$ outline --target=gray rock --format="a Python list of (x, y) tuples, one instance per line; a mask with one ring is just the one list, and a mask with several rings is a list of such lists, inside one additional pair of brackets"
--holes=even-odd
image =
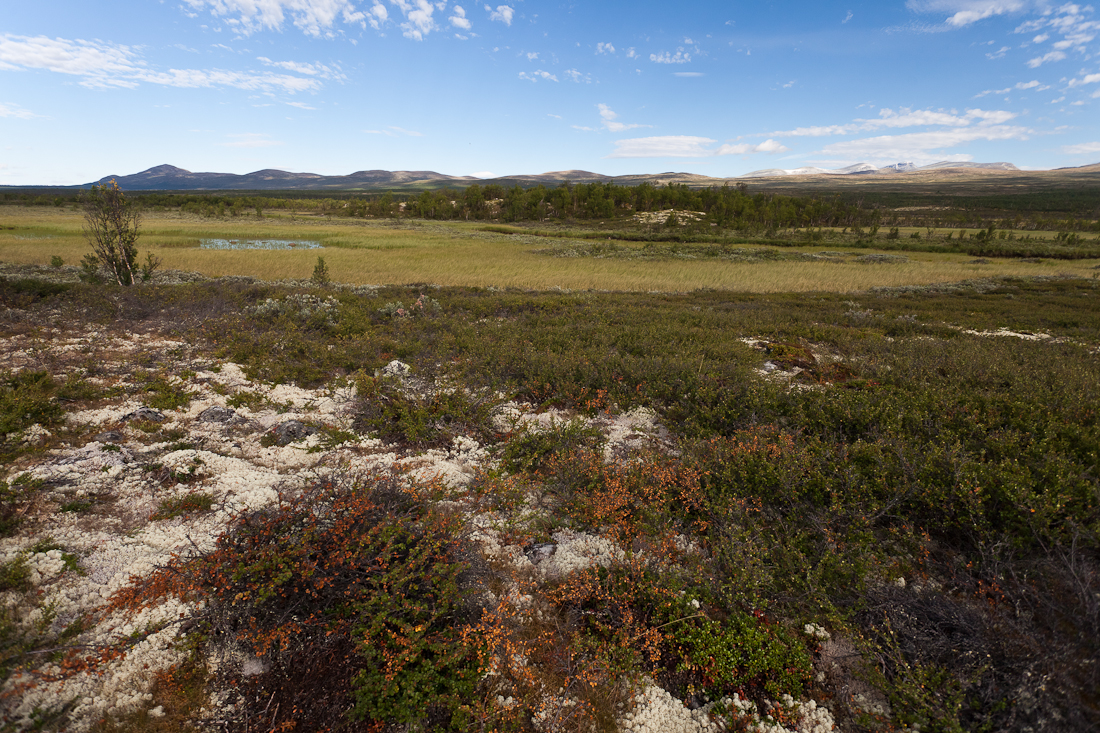
[(408, 375), (411, 371), (411, 367), (407, 364), (398, 360), (393, 360), (382, 369), (382, 373), (384, 376), (395, 377), (393, 376), (400, 377)]
[(275, 427), (272, 431), (277, 445), (284, 446), (320, 432), (318, 428), (308, 425), (296, 420), (290, 420)]
[(204, 422), (214, 422), (223, 423), (231, 421), (237, 414), (233, 409), (220, 406), (213, 406), (206, 409), (199, 414), (197, 420)]
[(159, 411), (147, 407), (143, 407), (135, 411), (124, 415), (121, 419), (122, 423), (136, 420), (158, 422), (163, 422), (167, 417)]
[(124, 441), (125, 439), (123, 434), (117, 431), (106, 431), (98, 434), (93, 437), (93, 440), (102, 443), (119, 443)]
[(557, 543), (542, 543), (529, 546), (523, 550), (532, 564), (537, 565), (544, 560), (548, 559), (555, 554), (557, 547)]

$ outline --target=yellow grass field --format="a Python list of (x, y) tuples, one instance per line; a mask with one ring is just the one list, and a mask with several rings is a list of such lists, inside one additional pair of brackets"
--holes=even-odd
[[(139, 250), (154, 252), (164, 268), (198, 272), (208, 276), (240, 275), (272, 280), (309, 278), (319, 256), (323, 256), (335, 282), (378, 285), (420, 283), (451, 285), (511, 287), (536, 290), (681, 291), (712, 289), (748, 292), (859, 291), (878, 286), (920, 285), (1001, 276), (1066, 275), (1095, 278), (1100, 260), (1026, 262), (1018, 259), (993, 259), (979, 264), (969, 255), (906, 252), (906, 261), (879, 263), (795, 261), (733, 262), (714, 259), (645, 261), (621, 259), (561, 258), (538, 253), (557, 244), (553, 239), (533, 241), (531, 237), (480, 232), (474, 224), (326, 220), (313, 217), (285, 217), (209, 219), (171, 213), (151, 213), (144, 216)], [(0, 261), (46, 265), (56, 255), (75, 265), (90, 249), (82, 233), (82, 213), (73, 209), (0, 207)], [(200, 238), (248, 239), (302, 239), (320, 242), (324, 249), (296, 250), (200, 250)], [(822, 247), (803, 247), (786, 251), (844, 251), (844, 244), (832, 243)], [(875, 250), (860, 249), (858, 254), (874, 254)]]

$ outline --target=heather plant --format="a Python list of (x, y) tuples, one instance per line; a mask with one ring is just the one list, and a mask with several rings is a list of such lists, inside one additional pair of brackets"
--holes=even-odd
[(183, 383), (177, 380), (173, 381), (162, 375), (150, 374), (143, 381), (143, 390), (146, 394), (144, 401), (145, 405), (151, 408), (159, 410), (174, 410), (188, 405), (191, 400), (191, 395), (186, 389)]
[(496, 441), (492, 417), (500, 398), (487, 394), (475, 394), (460, 388), (447, 387), (437, 384), (407, 385), (392, 377), (371, 377), (363, 375), (357, 382), (358, 400), (353, 425), (356, 431), (373, 433), (384, 441), (419, 446), (448, 447), (455, 439), (460, 437), (483, 441)]
[(134, 611), (169, 595), (205, 603), (194, 619), (212, 645), (226, 649), (241, 646), (264, 663), (264, 673), (240, 679), (238, 686), (247, 708), (256, 712), (273, 700), (276, 712), (265, 724), (275, 727), (304, 725), (354, 729), (356, 720), (372, 726), (384, 721), (435, 728), (462, 729), (464, 707), (480, 675), (477, 657), (460, 632), (464, 619), (476, 617), (476, 609), (465, 602), (462, 589), (467, 566), (466, 553), (450, 519), (432, 513), (426, 503), (385, 477), (364, 476), (321, 482), (302, 497), (288, 497), (273, 507), (242, 518), (210, 551), (191, 559), (177, 559), (167, 568), (113, 596), (112, 607)]

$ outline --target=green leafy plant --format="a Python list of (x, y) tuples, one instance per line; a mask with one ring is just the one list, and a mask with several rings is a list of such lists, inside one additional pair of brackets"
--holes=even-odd
[[(111, 280), (119, 285), (133, 285), (141, 275), (137, 259), (137, 240), (139, 236), (141, 215), (134, 201), (126, 197), (115, 181), (111, 181), (109, 185), (93, 185), (83, 197), (85, 220), (84, 233), (93, 249), (93, 254), (85, 258), (83, 265), (85, 274), (97, 273), (100, 267), (109, 274)], [(149, 274), (155, 267), (154, 260), (150, 254), (147, 263), (150, 267)]]
[(331, 284), (331, 276), (327, 265), (323, 257), (319, 256), (311, 277), (311, 282), (316, 285), (321, 286), (325, 286)]
[[(113, 596), (112, 607), (135, 610), (166, 595), (206, 600), (198, 619), (210, 637), (241, 643), (269, 664), (268, 672), (240, 681), (246, 695), (255, 688), (257, 705), (275, 699), (277, 713), (270, 724), (344, 725), (350, 719), (365, 721), (398, 721), (416, 728), (429, 720), (443, 720), (461, 728), (463, 709), (481, 675), (476, 655), (462, 636), (463, 619), (469, 611), (462, 591), (463, 549), (447, 518), (432, 514), (425, 504), (383, 479), (369, 479), (370, 483), (320, 483), (306, 495), (248, 516), (218, 540), (215, 550), (189, 560), (175, 559), (169, 567)], [(292, 672), (293, 683), (281, 682)]]
[(206, 512), (212, 509), (214, 502), (214, 496), (208, 493), (199, 492), (190, 493), (165, 499), (160, 502), (157, 509), (149, 518), (153, 521), (164, 520), (198, 512)]

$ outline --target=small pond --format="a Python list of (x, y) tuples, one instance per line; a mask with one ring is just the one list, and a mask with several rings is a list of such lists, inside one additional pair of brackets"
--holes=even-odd
[(323, 247), (319, 242), (306, 240), (258, 239), (201, 239), (200, 244), (201, 249), (250, 250), (254, 249), (267, 250), (314, 249)]

